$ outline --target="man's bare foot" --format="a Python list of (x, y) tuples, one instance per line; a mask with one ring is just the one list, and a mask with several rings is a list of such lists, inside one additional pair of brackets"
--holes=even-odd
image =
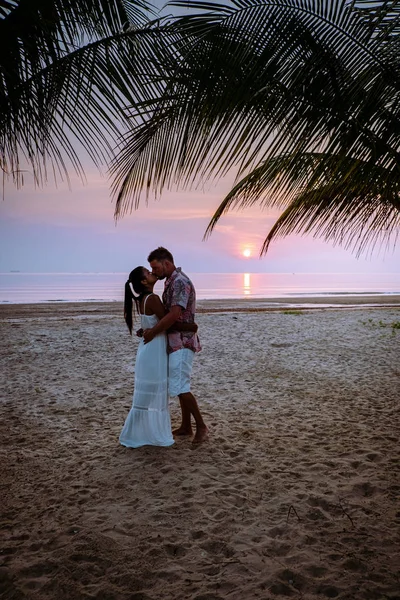
[(181, 426), (181, 427), (172, 431), (173, 436), (190, 436), (194, 433), (193, 432), (191, 428), (188, 429)]
[(193, 444), (201, 443), (207, 440), (209, 435), (209, 431), (207, 427), (205, 426), (196, 429), (196, 433), (192, 441)]

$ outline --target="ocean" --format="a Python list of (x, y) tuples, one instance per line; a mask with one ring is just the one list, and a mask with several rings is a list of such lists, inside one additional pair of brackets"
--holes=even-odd
[[(197, 299), (237, 299), (244, 298), (257, 299), (261, 298), (322, 297), (326, 298), (353, 295), (400, 295), (400, 273), (188, 273), (196, 287)], [(74, 302), (110, 302), (123, 300), (123, 289), (128, 273), (31, 273), (11, 272), (0, 274), (0, 303), (4, 304)], [(155, 286), (155, 292), (162, 294), (163, 281)]]

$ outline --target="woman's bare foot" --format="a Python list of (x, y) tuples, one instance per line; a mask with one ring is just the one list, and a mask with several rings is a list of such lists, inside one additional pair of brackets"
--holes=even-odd
[(193, 444), (201, 443), (207, 440), (208, 438), (209, 432), (208, 428), (205, 426), (203, 427), (199, 427), (196, 429), (196, 433), (192, 441)]
[(181, 426), (181, 427), (172, 431), (173, 436), (190, 436), (194, 433), (193, 432), (191, 428), (185, 428)]

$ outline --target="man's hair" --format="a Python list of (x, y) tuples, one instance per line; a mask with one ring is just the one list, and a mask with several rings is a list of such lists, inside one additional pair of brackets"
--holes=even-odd
[(158, 248), (152, 251), (149, 255), (147, 259), (150, 264), (153, 260), (161, 261), (164, 260), (167, 260), (174, 264), (174, 259), (172, 255), (166, 248), (162, 247), (158, 247)]

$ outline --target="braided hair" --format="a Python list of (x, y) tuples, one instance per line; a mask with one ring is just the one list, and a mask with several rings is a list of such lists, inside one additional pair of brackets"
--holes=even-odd
[(132, 336), (133, 318), (133, 300), (135, 303), (136, 311), (139, 312), (140, 302), (146, 293), (146, 289), (142, 282), (144, 278), (144, 266), (139, 266), (130, 272), (128, 279), (125, 284), (124, 305), (124, 317), (130, 333)]

